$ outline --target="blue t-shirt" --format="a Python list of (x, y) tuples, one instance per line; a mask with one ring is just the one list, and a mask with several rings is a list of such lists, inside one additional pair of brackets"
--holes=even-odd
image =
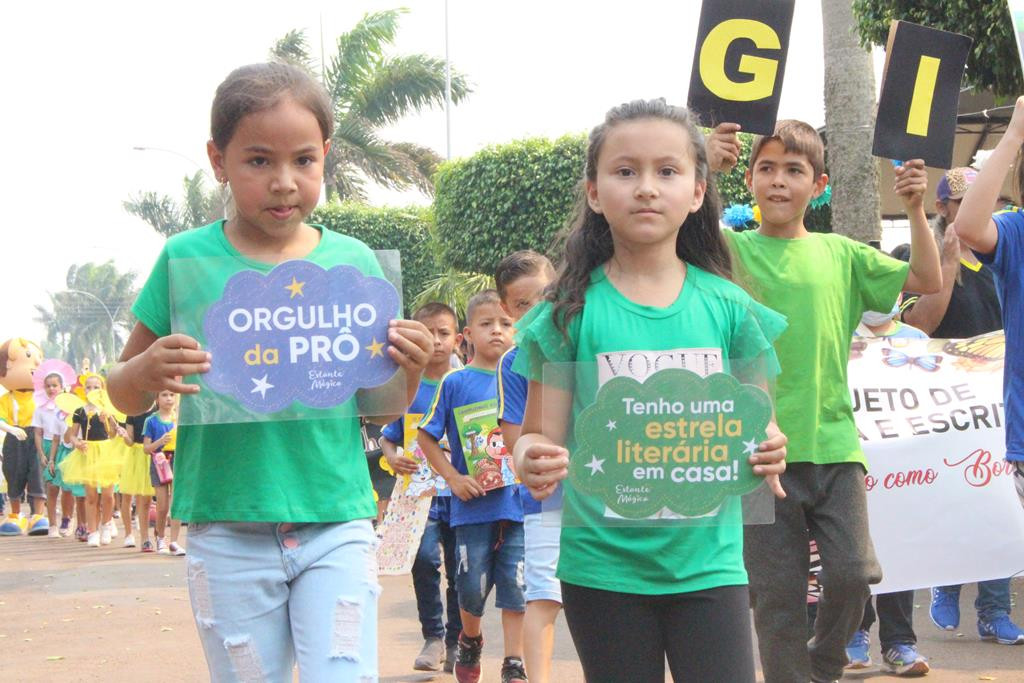
[[(468, 473), (462, 445), (462, 439), (455, 415), (456, 409), (483, 401), (497, 400), (497, 381), (495, 372), (472, 367), (450, 371), (442, 380), (434, 396), (433, 402), (419, 427), (439, 441), (445, 434), (451, 449), (451, 461), (456, 470), (464, 475)], [(523, 522), (523, 508), (517, 486), (505, 486), (487, 492), (486, 495), (464, 502), (456, 496), (451, 496), (451, 527), (504, 520)]]
[[(439, 383), (423, 377), (418, 388), (416, 395), (407, 412), (413, 414), (425, 414), (429, 408)], [(433, 496), (428, 518), (448, 523), (450, 520), (450, 506), (446, 496)], [(404, 445), (404, 415), (384, 427), (381, 432), (382, 436), (397, 445)]]
[(1005, 413), (1006, 459), (1013, 461), (1024, 461), (1024, 407), (1020, 404), (1024, 397), (1024, 353), (1017, 350), (1024, 341), (1024, 254), (1024, 214), (1021, 209), (1011, 208), (992, 215), (999, 234), (995, 250), (989, 254), (976, 253), (978, 259), (992, 269), (1002, 308), (1003, 322), (1006, 344), (1003, 385)]
[[(499, 420), (517, 425), (522, 425), (528, 388), (528, 380), (511, 368), (516, 357), (517, 347), (513, 345), (502, 357), (498, 367), (498, 416)], [(525, 485), (519, 485), (524, 515), (541, 513), (541, 503), (534, 499)]]
[(174, 422), (164, 422), (156, 412), (145, 419), (142, 436), (147, 437), (154, 442), (160, 439), (168, 432), (175, 428)]

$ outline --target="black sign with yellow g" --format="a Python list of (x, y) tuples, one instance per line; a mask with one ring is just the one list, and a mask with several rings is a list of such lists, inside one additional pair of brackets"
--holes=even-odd
[(705, 0), (702, 6), (688, 96), (688, 107), (698, 115), (703, 125), (711, 127), (723, 122), (739, 123), (745, 132), (771, 135), (774, 130), (780, 98), (795, 0), (774, 0), (770, 2), (752, 2), (748, 0)]

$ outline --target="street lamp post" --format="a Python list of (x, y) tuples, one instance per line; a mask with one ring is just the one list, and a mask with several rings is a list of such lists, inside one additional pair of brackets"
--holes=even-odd
[[(110, 322), (110, 332), (112, 345), (111, 350), (112, 355), (116, 358), (116, 348), (117, 346), (115, 328), (115, 321), (114, 316), (110, 311), (106, 304), (97, 296), (89, 292), (76, 289), (66, 289), (65, 292), (79, 294), (89, 297), (99, 303), (106, 314)], [(114, 311), (115, 314), (119, 309), (120, 305)]]

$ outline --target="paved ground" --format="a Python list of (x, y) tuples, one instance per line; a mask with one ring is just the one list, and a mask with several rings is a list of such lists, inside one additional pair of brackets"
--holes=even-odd
[[(94, 549), (69, 539), (0, 538), (0, 679), (7, 681), (202, 681), (207, 679), (202, 653), (193, 625), (184, 580), (184, 558), (147, 555), (120, 548), (118, 541), (106, 548)], [(919, 591), (915, 618), (922, 652), (929, 657), (934, 669), (927, 679), (938, 682), (985, 681), (1024, 682), (1024, 646), (1010, 647), (979, 642), (975, 635), (971, 605), (973, 590), (966, 586), (962, 600), (965, 616), (962, 633), (941, 633), (928, 621), (926, 593)], [(410, 577), (384, 577), (380, 607), (381, 681), (391, 683), (414, 681), (452, 681), (449, 675), (416, 674), (410, 666), (421, 644)], [(564, 623), (560, 622), (554, 671), (558, 683), (583, 681)], [(491, 636), (485, 647), (484, 681), (497, 681), (500, 658), (497, 615), (492, 611), (485, 619), (485, 635)], [(890, 678), (876, 669), (848, 676), (844, 680), (878, 680)], [(1024, 594), (1024, 580), (1014, 583), (1015, 594)], [(1016, 609), (1018, 618), (1024, 618), (1024, 610)]]

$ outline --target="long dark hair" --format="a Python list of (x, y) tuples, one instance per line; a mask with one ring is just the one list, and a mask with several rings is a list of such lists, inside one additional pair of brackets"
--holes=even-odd
[(599, 154), (610, 130), (620, 123), (645, 119), (657, 119), (675, 122), (685, 129), (690, 141), (690, 148), (695, 164), (696, 180), (705, 182), (707, 187), (703, 203), (699, 210), (687, 216), (678, 233), (676, 241), (676, 254), (682, 260), (727, 279), (731, 278), (731, 262), (728, 248), (719, 226), (720, 204), (713, 180), (710, 175), (704, 137), (686, 108), (669, 105), (662, 98), (650, 100), (636, 100), (617, 106), (607, 112), (604, 122), (594, 128), (589, 135), (584, 175), (578, 193), (577, 203), (568, 229), (563, 235), (563, 255), (557, 282), (547, 297), (554, 302), (553, 312), (556, 326), (565, 334), (572, 318), (582, 310), (591, 272), (613, 256), (614, 248), (609, 225), (604, 216), (593, 211), (588, 204), (585, 191), (585, 181), (595, 182)]

